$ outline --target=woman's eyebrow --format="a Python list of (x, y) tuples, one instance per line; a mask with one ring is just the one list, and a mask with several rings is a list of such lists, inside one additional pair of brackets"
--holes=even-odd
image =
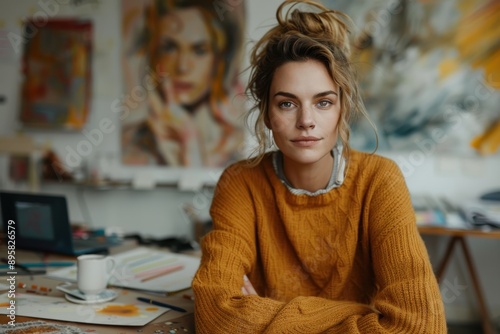
[(191, 47), (196, 48), (205, 47), (209, 47), (210, 45), (209, 41), (205, 40), (200, 40), (191, 43)]
[(160, 44), (172, 44), (177, 45), (179, 44), (177, 40), (173, 38), (169, 37), (162, 37), (160, 41)]
[(329, 91), (321, 92), (319, 93), (314, 95), (314, 98), (322, 97), (327, 96), (332, 94), (338, 96), (338, 93), (332, 90), (327, 90)]
[[(315, 98), (327, 96), (331, 94), (338, 96), (338, 93), (332, 90), (328, 90), (328, 91), (321, 92), (314, 95), (313, 98)], [(297, 98), (297, 96), (291, 93), (280, 91), (272, 95), (274, 96), (272, 97), (281, 96), (292, 98)]]
[(296, 96), (294, 94), (286, 92), (280, 91), (276, 93), (272, 96), (274, 97), (278, 96), (282, 96), (292, 98), (296, 98)]

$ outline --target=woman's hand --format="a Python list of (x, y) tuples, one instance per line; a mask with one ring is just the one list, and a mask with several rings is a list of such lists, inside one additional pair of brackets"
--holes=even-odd
[(163, 95), (166, 99), (162, 99), (159, 93), (155, 90), (148, 92), (149, 112), (146, 121), (155, 138), (158, 151), (161, 154), (168, 165), (181, 165), (185, 166), (189, 164), (188, 157), (191, 144), (196, 144), (196, 128), (189, 115), (175, 100), (175, 96), (169, 78), (165, 77), (161, 85)]
[(245, 295), (258, 295), (253, 286), (246, 275), (243, 276), (243, 280), (242, 293)]

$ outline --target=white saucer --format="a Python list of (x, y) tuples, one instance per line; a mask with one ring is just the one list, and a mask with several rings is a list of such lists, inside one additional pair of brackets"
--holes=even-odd
[(114, 299), (118, 296), (118, 294), (115, 290), (106, 289), (98, 295), (92, 296), (88, 296), (84, 299), (77, 298), (68, 294), (65, 294), (65, 298), (69, 301), (74, 303), (83, 304), (89, 304), (102, 303), (110, 301)]

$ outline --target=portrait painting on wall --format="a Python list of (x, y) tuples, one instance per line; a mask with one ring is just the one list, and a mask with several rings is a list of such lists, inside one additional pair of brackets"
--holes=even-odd
[(74, 19), (50, 19), (43, 25), (31, 20), (25, 21), (24, 28), (23, 41), (25, 42), (22, 61), (23, 77), (21, 92), (21, 101), (20, 118), (23, 125), (27, 127), (36, 127), (77, 130), (82, 128), (86, 123), (90, 108), (91, 84), (92, 22), (88, 20)]
[[(429, 0), (425, 1), (403, 0), (326, 0), (325, 4), (331, 8), (345, 12), (354, 20), (353, 39), (354, 43), (353, 60), (358, 70), (362, 93), (368, 113), (377, 127), (379, 150), (421, 150), (425, 152), (437, 150), (454, 154), (491, 154), (500, 150), (500, 2), (496, 0)], [(376, 145), (376, 138), (367, 121), (358, 120), (353, 127), (352, 143), (355, 148), (371, 151)]]
[(244, 85), (240, 77), (243, 56), (245, 15), (243, 2), (231, 7), (217, 7), (217, 1), (191, 0), (123, 0), (122, 5), (122, 63), (124, 83), (124, 91), (120, 106), (122, 162), (126, 165), (151, 165), (175, 167), (224, 167), (230, 162), (240, 158), (244, 142)]

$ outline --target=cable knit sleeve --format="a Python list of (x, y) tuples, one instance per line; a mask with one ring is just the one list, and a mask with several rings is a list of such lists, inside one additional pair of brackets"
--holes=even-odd
[(224, 171), (217, 185), (214, 195), (210, 212), (213, 220), (213, 230), (202, 239), (202, 258), (200, 267), (192, 283), (193, 290), (195, 294), (195, 317), (197, 333), (256, 333), (263, 332), (275, 315), (283, 307), (284, 303), (254, 296), (244, 296), (241, 289), (243, 284), (243, 275), (251, 271), (255, 263), (257, 255), (255, 235), (255, 212), (252, 199), (245, 183), (239, 176), (242, 166), (234, 165)]
[[(192, 284), (195, 295), (195, 316), (197, 333), (430, 333), (435, 334), (446, 333), (444, 312), (437, 283), (433, 274), (425, 247), (416, 228), (414, 215), (409, 196), (403, 177), (395, 164), (391, 164), (386, 173), (374, 178), (365, 197), (364, 219), (368, 222), (370, 237), (369, 247), (371, 254), (375, 285), (377, 290), (369, 305), (352, 301), (336, 300), (315, 296), (297, 296), (289, 301), (284, 302), (261, 296), (243, 296), (241, 289), (243, 282), (242, 276), (253, 271), (261, 260), (259, 252), (255, 222), (256, 218), (255, 202), (238, 165), (229, 168), (222, 175), (217, 186), (211, 208), (214, 229), (202, 241), (202, 262)], [(252, 182), (261, 182), (257, 178)]]
[(444, 308), (437, 281), (433, 272), (426, 248), (418, 231), (410, 196), (402, 173), (394, 162), (382, 158), (379, 168), (385, 172), (375, 174), (372, 178), (372, 185), (367, 195), (365, 214), (369, 222), (370, 248), (374, 277), (378, 290), (371, 303), (379, 314), (361, 315), (346, 318), (344, 322), (335, 327), (329, 333), (447, 333)]

